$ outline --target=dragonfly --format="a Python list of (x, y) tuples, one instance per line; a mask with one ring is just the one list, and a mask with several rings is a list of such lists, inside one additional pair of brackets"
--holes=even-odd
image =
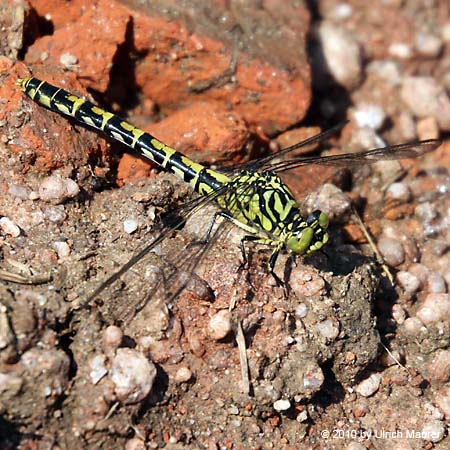
[[(211, 220), (204, 238), (195, 244), (210, 242), (214, 236), (215, 225), (220, 217), (242, 229), (245, 233), (240, 242), (242, 261), (241, 268), (248, 263), (246, 243), (251, 242), (271, 247), (272, 251), (267, 263), (268, 271), (279, 287), (285, 285), (275, 272), (275, 264), (281, 251), (286, 251), (294, 255), (309, 255), (322, 249), (331, 240), (328, 232), (329, 220), (325, 212), (316, 210), (305, 216), (300, 211), (300, 207), (292, 192), (280, 177), (281, 173), (312, 164), (342, 166), (371, 163), (383, 159), (415, 158), (433, 150), (442, 142), (437, 138), (396, 145), (389, 145), (355, 153), (348, 153), (325, 156), (301, 157), (289, 157), (294, 151), (322, 141), (339, 131), (345, 124), (336, 126), (275, 153), (239, 166), (235, 172), (214, 170), (196, 162), (118, 116), (105, 110), (85, 99), (37, 78), (31, 77), (17, 80), (17, 86), (29, 97), (40, 105), (65, 116), (71, 117), (83, 125), (102, 132), (107, 136), (126, 145), (131, 152), (151, 161), (190, 186), (199, 195), (173, 212), (171, 220), (159, 224), (157, 237), (152, 240), (116, 272), (105, 281), (89, 296), (89, 300), (96, 298), (102, 291), (112, 284), (166, 238), (173, 229), (181, 227), (188, 217), (210, 202), (218, 207)], [(199, 250), (200, 255), (206, 250)]]

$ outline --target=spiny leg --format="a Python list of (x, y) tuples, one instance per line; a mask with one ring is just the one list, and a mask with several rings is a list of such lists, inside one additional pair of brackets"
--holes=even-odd
[(274, 270), (276, 262), (280, 252), (283, 247), (283, 243), (279, 243), (271, 255), (271, 256), (268, 262), (268, 266), (269, 272), (275, 280), (276, 283), (278, 287), (283, 287), (284, 290), (285, 288), (285, 284), (276, 274)]
[(218, 217), (222, 217), (229, 221), (233, 222), (234, 218), (228, 213), (225, 211), (216, 211), (211, 219), (209, 225), (204, 237), (202, 239), (193, 241), (188, 246), (204, 245), (208, 244), (210, 240), (211, 234)]
[(247, 266), (248, 260), (246, 252), (245, 243), (246, 241), (253, 242), (258, 241), (261, 239), (257, 236), (253, 235), (246, 235), (241, 239), (240, 244), (240, 248), (242, 256), (242, 262), (238, 268), (238, 272), (245, 268)]

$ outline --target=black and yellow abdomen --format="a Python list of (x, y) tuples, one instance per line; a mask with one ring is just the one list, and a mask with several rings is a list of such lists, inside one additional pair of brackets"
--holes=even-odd
[(207, 195), (229, 181), (229, 178), (225, 175), (207, 168), (200, 164), (193, 161), (174, 149), (166, 145), (150, 134), (132, 125), (114, 114), (104, 110), (85, 99), (76, 96), (61, 88), (56, 87), (44, 81), (34, 78), (25, 78), (17, 81), (17, 85), (32, 99), (43, 106), (67, 116), (73, 117), (83, 124), (103, 132), (110, 137), (127, 145), (140, 155), (149, 159), (173, 174), (183, 181), (190, 184), (194, 190), (203, 195)]

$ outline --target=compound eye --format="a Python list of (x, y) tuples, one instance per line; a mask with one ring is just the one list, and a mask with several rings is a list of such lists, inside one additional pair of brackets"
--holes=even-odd
[(327, 228), (329, 224), (329, 220), (327, 215), (323, 212), (319, 210), (315, 210), (306, 218), (306, 222), (310, 227), (315, 228), (316, 228), (318, 223), (320, 228), (325, 229)]
[(287, 245), (288, 249), (297, 254), (304, 254), (309, 248), (313, 240), (314, 234), (314, 230), (309, 227), (305, 227), (297, 236), (293, 236), (287, 240)]

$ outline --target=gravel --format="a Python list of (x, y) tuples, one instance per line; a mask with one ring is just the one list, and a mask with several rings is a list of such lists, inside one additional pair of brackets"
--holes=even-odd
[(133, 349), (125, 348), (119, 348), (115, 356), (112, 361), (111, 369), (109, 375), (115, 386), (115, 393), (120, 401), (127, 404), (133, 404), (142, 401), (151, 392), (156, 375), (156, 368), (153, 363), (148, 360), (143, 354)]

